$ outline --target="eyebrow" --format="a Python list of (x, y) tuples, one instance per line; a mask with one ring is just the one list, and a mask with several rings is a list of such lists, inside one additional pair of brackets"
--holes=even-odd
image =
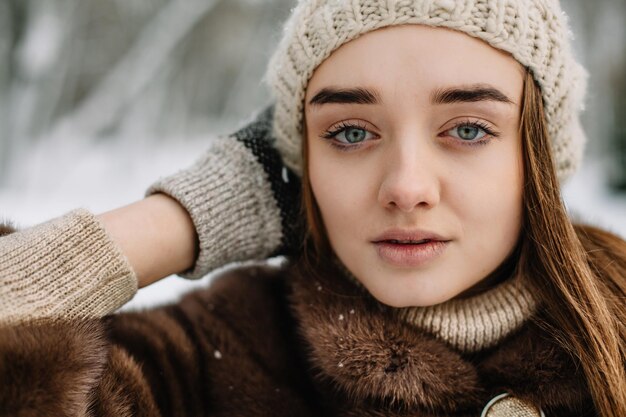
[(333, 88), (324, 88), (317, 93), (309, 102), (310, 105), (321, 105), (330, 103), (349, 104), (377, 104), (381, 102), (380, 97), (377, 91), (358, 87), (356, 88), (345, 88), (341, 89)]
[(467, 102), (494, 101), (509, 104), (515, 104), (509, 97), (496, 88), (488, 85), (480, 84), (450, 88), (444, 89), (438, 89), (433, 92), (431, 96), (431, 102), (434, 104), (449, 104)]
[[(509, 104), (515, 104), (512, 100), (498, 89), (488, 85), (480, 84), (475, 85), (438, 89), (433, 92), (430, 99), (433, 104), (449, 104), (467, 102), (493, 101)], [(309, 102), (310, 105), (318, 106), (331, 103), (340, 104), (376, 104), (381, 103), (380, 94), (375, 90), (360, 87), (352, 88), (333, 88), (327, 87), (319, 91)]]

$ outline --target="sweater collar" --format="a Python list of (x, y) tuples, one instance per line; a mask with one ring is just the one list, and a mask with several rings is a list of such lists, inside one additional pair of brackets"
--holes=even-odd
[[(425, 307), (413, 307), (394, 309), (398, 318), (406, 323), (432, 335), (458, 350), (464, 352), (475, 352), (495, 346), (499, 342), (520, 328), (529, 317), (536, 311), (538, 303), (528, 283), (521, 274), (510, 272), (514, 275), (488, 290), (467, 298), (453, 299), (443, 303)], [(367, 292), (355, 277), (336, 257), (333, 262), (337, 272), (363, 291)]]
[(425, 307), (416, 307), (401, 309), (398, 314), (404, 321), (425, 331), (444, 341), (456, 349), (466, 352), (475, 352), (493, 346), (520, 328), (524, 323), (536, 311), (537, 302), (526, 282), (522, 277), (518, 275), (507, 280), (493, 288), (470, 298), (450, 300), (441, 304)]

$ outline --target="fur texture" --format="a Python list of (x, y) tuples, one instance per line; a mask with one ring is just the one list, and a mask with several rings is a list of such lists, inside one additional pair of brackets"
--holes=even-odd
[(23, 417), (38, 416), (87, 416), (90, 402), (91, 390), (96, 386), (105, 366), (107, 354), (100, 323), (88, 322), (68, 324), (45, 323), (0, 329), (0, 411), (3, 416)]
[(294, 268), (278, 269), (255, 267), (231, 271), (214, 281), (208, 289), (189, 294), (177, 304), (143, 312), (114, 315), (100, 321), (25, 325), (0, 329), (0, 416), (152, 416), (413, 416), (477, 416), (490, 398), (505, 391), (541, 406), (548, 416), (594, 416), (585, 383), (577, 371), (575, 360), (561, 350), (532, 322), (491, 350), (465, 356), (436, 339), (395, 320), (393, 309), (381, 305), (350, 283), (340, 279), (319, 283)]

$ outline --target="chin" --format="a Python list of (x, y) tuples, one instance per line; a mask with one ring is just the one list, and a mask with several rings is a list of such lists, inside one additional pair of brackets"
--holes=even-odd
[(425, 307), (443, 303), (453, 298), (456, 294), (430, 294), (426, 292), (418, 290), (419, 296), (417, 295), (415, 291), (407, 291), (406, 288), (400, 288), (394, 291), (387, 288), (381, 291), (377, 291), (377, 289), (364, 285), (370, 294), (380, 302), (388, 306), (396, 308), (417, 307)]

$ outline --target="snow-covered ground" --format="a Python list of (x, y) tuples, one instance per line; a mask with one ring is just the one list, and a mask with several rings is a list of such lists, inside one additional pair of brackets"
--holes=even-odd
[[(193, 139), (163, 141), (156, 145), (147, 140), (141, 140), (135, 137), (89, 145), (69, 141), (62, 144), (45, 142), (29, 151), (27, 156), (16, 165), (8, 178), (8, 185), (0, 189), (0, 216), (15, 221), (21, 228), (39, 223), (78, 207), (84, 207), (97, 214), (141, 199), (146, 188), (155, 180), (161, 176), (170, 174), (188, 165), (207, 149), (211, 139), (206, 137)], [(618, 196), (610, 194), (603, 184), (602, 170), (603, 160), (590, 158), (564, 188), (564, 197), (570, 212), (576, 218), (611, 230), (626, 238), (626, 195)], [(210, 280), (210, 276), (198, 281), (189, 281), (173, 276), (140, 291), (126, 308), (141, 308), (174, 300), (182, 293), (205, 284)]]

